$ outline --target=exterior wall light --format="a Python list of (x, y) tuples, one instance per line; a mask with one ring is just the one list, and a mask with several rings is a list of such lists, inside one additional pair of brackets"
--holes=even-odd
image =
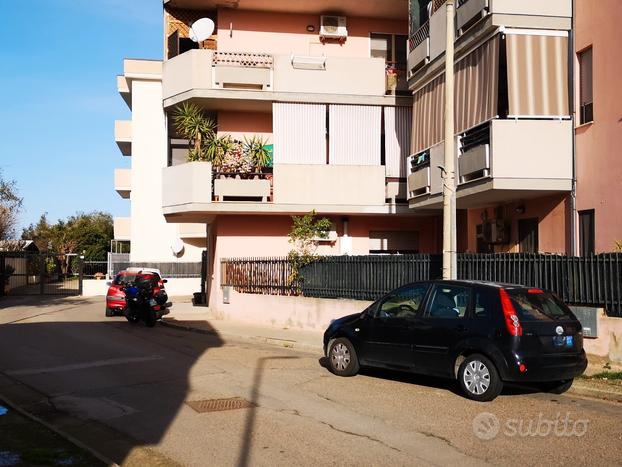
[(310, 24), (306, 26), (306, 30), (309, 32), (315, 32), (315, 26)]

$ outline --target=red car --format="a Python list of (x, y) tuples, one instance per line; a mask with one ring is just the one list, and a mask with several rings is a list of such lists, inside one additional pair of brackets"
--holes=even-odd
[(118, 273), (110, 285), (106, 297), (106, 303), (105, 316), (110, 317), (123, 314), (126, 306), (126, 298), (124, 290), (125, 286), (130, 283), (135, 282), (138, 276), (145, 280), (155, 280), (158, 282), (154, 293), (158, 293), (160, 289), (164, 289), (164, 285), (167, 281), (161, 278), (160, 270), (145, 268), (129, 268)]

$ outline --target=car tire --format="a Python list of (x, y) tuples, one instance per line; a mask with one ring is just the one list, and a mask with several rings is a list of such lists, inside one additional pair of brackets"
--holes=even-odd
[(146, 326), (149, 327), (154, 327), (156, 323), (157, 320), (155, 312), (151, 310), (146, 313), (144, 320)]
[(107, 317), (113, 317), (115, 315), (114, 310), (107, 307), (106, 306), (105, 315)]
[(332, 341), (329, 347), (328, 353), (329, 367), (332, 373), (339, 376), (352, 376), (358, 373), (360, 367), (355, 349), (351, 342), (346, 338), (339, 338)]
[(458, 381), (464, 395), (469, 399), (481, 402), (493, 401), (501, 392), (503, 388), (503, 383), (495, 366), (488, 358), (480, 354), (472, 354), (465, 359), (461, 364), (458, 370)]
[(568, 379), (570, 380), (565, 380), (546, 383), (544, 386), (544, 391), (549, 393), (556, 394), (562, 394), (568, 391), (571, 387), (573, 383), (574, 379)]

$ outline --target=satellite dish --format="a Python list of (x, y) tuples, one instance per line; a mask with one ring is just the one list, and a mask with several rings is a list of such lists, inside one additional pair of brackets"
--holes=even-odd
[(214, 22), (209, 18), (201, 18), (192, 24), (189, 31), (189, 35), (191, 39), (195, 42), (201, 42), (208, 39), (213, 33), (215, 28)]
[(171, 247), (172, 252), (177, 256), (178, 255), (184, 250), (184, 244), (182, 240), (178, 238), (172, 242)]

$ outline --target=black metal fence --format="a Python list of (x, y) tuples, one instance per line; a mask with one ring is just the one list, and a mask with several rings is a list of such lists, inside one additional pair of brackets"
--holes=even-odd
[[(438, 255), (394, 255), (388, 256), (353, 256), (323, 257), (301, 270), (302, 281), (293, 284), (290, 278), (292, 270), (287, 258), (252, 258), (226, 259), (221, 262), (221, 284), (234, 287), (238, 292), (284, 295), (294, 295), (300, 293), (305, 296), (314, 297), (374, 300), (390, 290), (403, 284), (420, 280), (438, 279), (442, 278), (442, 257)], [(622, 316), (622, 255), (613, 253), (586, 257), (571, 257), (560, 255), (532, 254), (458, 254), (458, 279), (480, 280), (518, 284), (551, 290), (571, 305), (604, 307), (610, 316)]]
[(84, 261), (83, 268), (83, 275), (85, 279), (99, 278), (103, 278), (107, 275), (108, 271), (108, 261)]

